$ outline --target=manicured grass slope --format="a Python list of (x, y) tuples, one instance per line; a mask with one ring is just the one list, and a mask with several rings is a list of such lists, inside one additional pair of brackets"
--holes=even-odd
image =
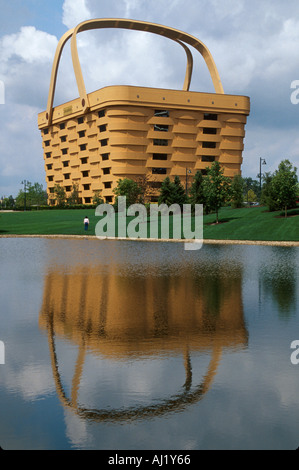
[[(299, 241), (299, 212), (298, 208), (288, 212), (290, 216), (286, 219), (280, 216), (281, 212), (267, 212), (266, 208), (261, 207), (236, 209), (224, 208), (220, 212), (220, 225), (214, 225), (215, 219), (215, 214), (210, 214), (204, 217), (204, 239), (269, 241)], [(12, 234), (21, 235), (42, 235), (46, 234), (85, 235), (83, 221), (86, 214), (90, 220), (89, 235), (95, 235), (95, 226), (99, 219), (95, 214), (95, 209), (82, 210), (59, 210), (26, 212), (4, 213), (0, 213), (0, 235)]]

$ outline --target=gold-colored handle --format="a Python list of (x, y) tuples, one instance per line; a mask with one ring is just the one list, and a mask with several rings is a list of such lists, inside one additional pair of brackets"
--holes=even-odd
[(59, 63), (64, 45), (71, 37), (71, 49), (73, 65), (83, 112), (86, 112), (90, 107), (78, 54), (77, 43), (77, 33), (94, 29), (113, 28), (117, 28), (149, 32), (160, 35), (168, 38), (180, 44), (184, 49), (187, 55), (187, 67), (185, 80), (183, 90), (188, 91), (190, 86), (193, 67), (193, 60), (191, 52), (186, 45), (187, 44), (195, 48), (204, 58), (212, 79), (216, 93), (222, 94), (224, 93), (220, 77), (211, 53), (205, 45), (195, 37), (181, 31), (161, 25), (142, 21), (122, 19), (95, 19), (82, 22), (75, 28), (68, 31), (61, 39), (58, 44), (53, 64), (47, 108), (47, 116), (48, 125), (52, 122), (53, 102), (56, 84), (57, 74)]

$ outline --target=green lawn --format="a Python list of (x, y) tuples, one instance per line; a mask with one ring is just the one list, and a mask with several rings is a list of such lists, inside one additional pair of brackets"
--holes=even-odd
[[(252, 207), (239, 209), (223, 208), (220, 212), (220, 225), (214, 225), (215, 217), (215, 213), (204, 217), (204, 239), (229, 240), (277, 241), (299, 241), (299, 207), (289, 212), (289, 217), (286, 219), (280, 216), (281, 212), (267, 212), (267, 209), (263, 207)], [(79, 210), (57, 210), (25, 212), (0, 213), (0, 235), (42, 235), (46, 234), (85, 235), (83, 223), (84, 216), (87, 215), (90, 220), (90, 224), (88, 235), (95, 235), (95, 225), (99, 221), (99, 217), (95, 217), (95, 209)]]

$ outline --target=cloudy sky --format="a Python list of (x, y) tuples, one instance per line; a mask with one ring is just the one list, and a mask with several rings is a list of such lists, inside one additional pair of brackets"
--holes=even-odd
[[(299, 167), (299, 105), (291, 103), (291, 93), (297, 102), (299, 95), (290, 85), (299, 78), (299, 0), (249, 0), (133, 0), (9, 0), (0, 0), (1, 13), (0, 24), (0, 196), (17, 195), (23, 179), (46, 185), (40, 132), (37, 127), (37, 114), (46, 109), (51, 69), (56, 46), (62, 34), (85, 19), (110, 17), (115, 18), (129, 18), (158, 23), (179, 29), (195, 36), (204, 42), (213, 55), (221, 78), (225, 93), (251, 96), (251, 112), (246, 129), (243, 175), (256, 178), (259, 168), (259, 160), (261, 156), (268, 162), (263, 171), (274, 171), (282, 159), (288, 158)], [(88, 92), (113, 84), (122, 84), (181, 89), (184, 80), (185, 64), (184, 52), (174, 43), (158, 36), (139, 32), (101, 30), (80, 34), (79, 54)], [(54, 105), (60, 104), (78, 96), (71, 61), (69, 44), (62, 56)], [(195, 63), (191, 91), (213, 91), (213, 87), (203, 59), (195, 53)]]

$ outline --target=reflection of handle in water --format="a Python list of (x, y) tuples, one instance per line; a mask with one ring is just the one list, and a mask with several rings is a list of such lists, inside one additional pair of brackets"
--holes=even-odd
[(185, 358), (185, 363), (186, 379), (183, 392), (177, 394), (154, 405), (131, 407), (124, 409), (89, 409), (78, 406), (77, 402), (81, 376), (83, 369), (86, 350), (84, 338), (82, 340), (79, 350), (75, 371), (72, 382), (71, 399), (67, 398), (64, 391), (59, 371), (54, 336), (53, 313), (49, 315), (48, 330), (48, 337), (52, 366), (56, 389), (59, 398), (64, 406), (73, 410), (78, 416), (92, 421), (105, 422), (119, 422), (131, 420), (147, 419), (161, 416), (165, 414), (182, 411), (188, 406), (196, 403), (201, 400), (210, 388), (217, 371), (221, 357), (222, 347), (214, 347), (208, 369), (202, 383), (195, 388), (194, 391), (190, 391), (192, 384), (192, 370), (190, 353), (186, 349)]

